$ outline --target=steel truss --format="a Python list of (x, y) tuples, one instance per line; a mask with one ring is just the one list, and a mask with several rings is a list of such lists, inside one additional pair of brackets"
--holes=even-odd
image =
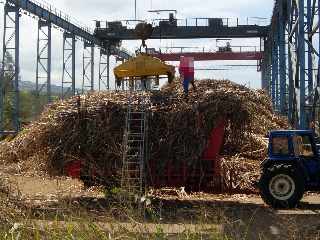
[(75, 58), (76, 40), (75, 35), (71, 33), (65, 32), (64, 31), (63, 38), (63, 64), (62, 85), (61, 99), (67, 98), (76, 94), (76, 90), (75, 71)]
[(110, 51), (102, 48), (101, 47), (100, 51), (99, 74), (99, 91), (103, 89), (104, 86), (104, 89), (109, 90), (111, 89), (110, 82)]
[[(19, 21), (20, 13), (23, 13), (39, 20), (38, 25), (37, 58), (36, 85), (36, 94), (38, 97), (46, 93), (48, 102), (52, 101), (51, 80), (51, 27), (59, 28), (64, 31), (63, 48), (63, 71), (61, 97), (63, 98), (74, 95), (76, 91), (75, 70), (75, 53), (76, 37), (87, 43), (91, 43), (97, 46), (102, 46), (106, 43), (100, 41), (90, 30), (89, 28), (81, 26), (76, 23), (71, 22), (69, 17), (46, 3), (32, 0), (6, 0), (4, 7), (4, 23), (3, 46), (3, 55), (0, 79), (0, 138), (4, 135), (17, 133), (20, 129), (19, 75), (20, 71), (19, 62)], [(93, 61), (91, 61), (91, 72), (88, 67), (84, 71), (84, 81), (83, 88), (93, 89), (94, 86)], [(113, 55), (128, 59), (131, 57), (127, 52), (114, 46), (110, 46)]]
[(88, 91), (94, 91), (94, 43), (90, 43), (85, 41), (84, 43), (83, 58), (83, 76), (82, 89), (82, 93), (84, 93)]
[[(274, 109), (281, 114), (287, 116), (294, 127), (305, 129), (309, 128), (315, 120), (315, 105), (317, 93), (317, 88), (319, 84), (319, 13), (320, 0), (276, 0), (271, 26), (270, 36), (265, 41), (265, 61), (269, 63), (271, 58), (271, 64), (266, 64), (264, 71), (268, 73), (264, 75), (265, 81), (264, 87), (268, 90), (273, 102)], [(269, 74), (270, 70), (267, 67), (271, 65), (271, 78)]]
[(40, 20), (38, 22), (38, 27), (37, 50), (37, 55), (36, 78), (36, 93), (38, 103), (40, 100), (39, 98), (41, 94), (45, 94), (47, 97), (47, 101), (49, 104), (52, 100), (51, 87), (51, 28), (52, 30), (51, 22)]
[[(4, 24), (3, 47), (3, 54), (0, 84), (0, 134), (4, 135), (18, 132), (20, 128), (19, 109), (19, 74), (20, 70), (19, 63), (19, 17), (20, 17), (19, 8), (12, 4), (6, 3), (4, 6)], [(5, 113), (11, 115), (11, 118), (5, 122)]]

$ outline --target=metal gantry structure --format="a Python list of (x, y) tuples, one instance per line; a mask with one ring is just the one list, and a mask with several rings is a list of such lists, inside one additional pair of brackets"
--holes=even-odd
[[(108, 69), (99, 75), (99, 87), (102, 80), (108, 86), (110, 85), (109, 66), (110, 54), (122, 59), (127, 59), (131, 56), (124, 50), (118, 48), (106, 41), (102, 41), (97, 38), (89, 28), (81, 26), (74, 21), (67, 15), (58, 10), (52, 6), (40, 1), (30, 0), (6, 0), (4, 4), (4, 24), (3, 47), (3, 54), (0, 84), (0, 136), (6, 135), (12, 133), (17, 133), (20, 129), (19, 91), (20, 71), (20, 41), (19, 37), (20, 27), (20, 19), (23, 13), (39, 20), (38, 21), (37, 56), (36, 79), (36, 96), (46, 95), (48, 104), (52, 101), (51, 81), (52, 45), (52, 27), (60, 29), (63, 33), (63, 58), (62, 62), (63, 68), (61, 87), (61, 98), (76, 95), (76, 41), (80, 40), (84, 42), (82, 84), (82, 92), (94, 90), (94, 51), (97, 46), (100, 50), (101, 59), (108, 58)], [(5, 100), (10, 103), (12, 118), (5, 123), (4, 115), (7, 110)], [(99, 64), (104, 68), (105, 62), (102, 60)]]
[(262, 78), (263, 86), (269, 93), (272, 99), (274, 109), (282, 115), (287, 116), (294, 127), (302, 129), (313, 127), (319, 122), (319, 60), (319, 26), (320, 0), (277, 0), (275, 3), (270, 29), (270, 34), (265, 40), (265, 44), (264, 69)]
[[(260, 51), (255, 53), (255, 57), (250, 53), (213, 53), (189, 54), (196, 55), (200, 60), (235, 59), (258, 60), (262, 77), (262, 88), (266, 90), (271, 97), (274, 109), (280, 114), (288, 117), (293, 126), (302, 129), (319, 124), (320, 114), (320, 85), (319, 30), (320, 0), (276, 0), (270, 25), (263, 25), (251, 24), (241, 25), (238, 21), (233, 25), (221, 18), (202, 18), (196, 19), (196, 25), (179, 25), (178, 20), (172, 17), (166, 20), (160, 20), (159, 25), (154, 27), (150, 39), (186, 39), (209, 38), (260, 38)], [(72, 96), (77, 93), (76, 75), (76, 41), (83, 41), (83, 53), (82, 92), (94, 90), (95, 84), (94, 63), (95, 47), (100, 48), (100, 56), (98, 81), (98, 89), (110, 89), (110, 56), (115, 55), (120, 62), (131, 57), (128, 53), (116, 46), (123, 40), (139, 40), (133, 29), (123, 26), (121, 22), (108, 22), (105, 28), (101, 28), (101, 22), (97, 22), (96, 28), (94, 32), (73, 22), (70, 17), (57, 10), (52, 6), (40, 3), (34, 0), (6, 0), (4, 7), (3, 57), (0, 86), (0, 135), (17, 132), (20, 128), (19, 111), (19, 94), (20, 68), (19, 33), (20, 25), (19, 20), (22, 14), (30, 15), (38, 19), (37, 64), (36, 77), (36, 96), (47, 95), (47, 103), (52, 102), (51, 83), (51, 63), (52, 27), (59, 28), (63, 33), (63, 69), (61, 87), (61, 98)], [(3, 99), (9, 99), (12, 109), (12, 121), (5, 122), (4, 116), (6, 104)], [(165, 60), (177, 60), (181, 54), (158, 55)], [(198, 24), (200, 20), (206, 20), (205, 26)]]
[[(19, 19), (20, 17), (19, 8), (14, 4), (7, 3), (4, 7), (5, 14), (4, 15), (4, 24), (3, 47), (3, 57), (0, 86), (0, 129), (4, 129), (6, 124), (8, 127), (8, 134), (16, 132), (20, 130), (19, 114), (20, 110), (19, 109), (20, 104), (19, 101), (19, 58), (19, 26), (20, 28)], [(4, 102), (6, 95), (12, 104), (12, 120), (7, 123), (4, 118), (4, 114), (6, 110)]]

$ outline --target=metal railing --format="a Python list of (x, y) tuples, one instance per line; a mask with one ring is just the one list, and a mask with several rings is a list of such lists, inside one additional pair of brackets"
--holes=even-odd
[[(204, 47), (166, 47), (158, 49), (161, 51), (155, 51), (155, 53), (170, 53), (168, 54), (175, 53), (183, 53), (187, 52), (200, 53), (213, 53), (217, 52), (219, 47), (217, 46), (215, 47), (210, 48)], [(230, 46), (232, 50), (232, 52), (236, 53), (255, 52), (259, 52), (261, 51), (259, 46)]]
[[(225, 18), (227, 17), (215, 18), (202, 17), (200, 18), (174, 19), (176, 21), (176, 25), (180, 27), (210, 27), (210, 21), (214, 20), (221, 21), (221, 25), (225, 27), (251, 26), (268, 26), (270, 23), (270, 19), (266, 18), (258, 17), (249, 17), (243, 18), (233, 17)], [(166, 21), (169, 22), (169, 19), (165, 18), (158, 18), (160, 19), (140, 20), (120, 20), (117, 22), (121, 22), (124, 27), (131, 29), (135, 27), (137, 23), (142, 22), (147, 22), (152, 23), (153, 26), (159, 26), (160, 22)], [(100, 27), (101, 28), (107, 27), (106, 21), (100, 21), (99, 20), (100, 24), (106, 24)]]

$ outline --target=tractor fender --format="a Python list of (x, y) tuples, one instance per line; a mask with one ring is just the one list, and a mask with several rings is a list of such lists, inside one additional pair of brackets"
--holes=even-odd
[(308, 172), (304, 165), (300, 162), (298, 158), (293, 158), (295, 159), (278, 160), (268, 159), (264, 160), (261, 164), (261, 170), (264, 171), (265, 171), (275, 165), (286, 165), (294, 167), (292, 168), (300, 169), (304, 176), (305, 180), (309, 181), (310, 179)]

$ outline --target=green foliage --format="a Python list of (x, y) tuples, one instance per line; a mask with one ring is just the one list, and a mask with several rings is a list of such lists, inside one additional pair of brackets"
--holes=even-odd
[[(13, 67), (14, 62), (12, 56), (8, 54), (6, 57), (5, 62), (3, 67), (5, 71), (4, 79), (0, 83), (4, 89), (3, 102), (4, 106), (3, 125), (6, 130), (14, 130), (12, 122), (13, 119), (14, 109), (16, 99), (16, 95), (13, 84), (14, 72), (14, 65)], [(23, 125), (33, 120), (40, 114), (44, 107), (47, 103), (47, 94), (43, 93), (39, 95), (34, 91), (23, 91), (19, 90), (19, 112), (20, 122)], [(58, 99), (54, 95), (53, 99)]]
[[(21, 91), (19, 92), (20, 108), (19, 110), (20, 122), (23, 126), (24, 125), (36, 119), (37, 117), (41, 112), (44, 108), (47, 102), (47, 96), (43, 94), (38, 96), (37, 96), (35, 92), (25, 91)], [(6, 129), (11, 129), (13, 116), (14, 97), (10, 93), (5, 95), (4, 102), (4, 125)]]

